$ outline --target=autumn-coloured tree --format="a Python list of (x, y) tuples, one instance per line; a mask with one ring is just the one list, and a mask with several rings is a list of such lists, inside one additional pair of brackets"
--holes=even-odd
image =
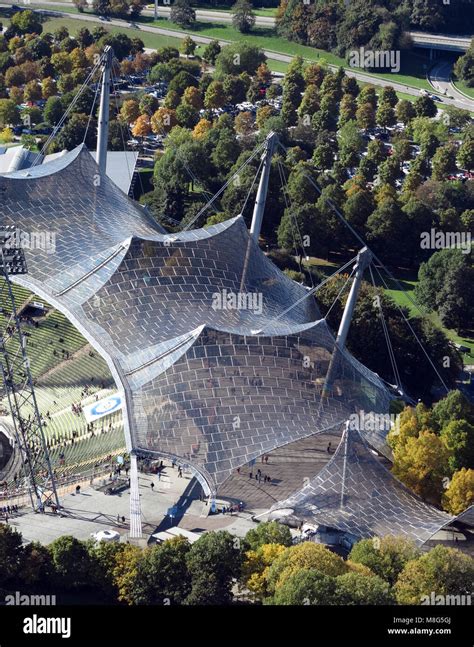
[(42, 92), (42, 98), (46, 100), (50, 97), (57, 95), (57, 88), (56, 81), (51, 77), (47, 77), (42, 80), (41, 86)]
[(212, 128), (212, 122), (206, 119), (200, 119), (200, 120), (193, 130), (192, 135), (195, 140), (200, 140), (204, 139)]
[(151, 118), (151, 126), (153, 133), (157, 134), (161, 134), (169, 132), (178, 123), (175, 110), (170, 109), (162, 107), (155, 112)]
[(247, 136), (251, 134), (254, 130), (255, 126), (255, 120), (251, 112), (245, 111), (238, 114), (235, 119), (235, 129), (237, 133), (243, 136)]
[(474, 504), (474, 469), (463, 468), (454, 473), (447, 489), (443, 495), (442, 500), (443, 506), (445, 510), (454, 515), (458, 515), (470, 506)]
[(421, 432), (418, 437), (411, 437), (407, 439), (406, 443), (397, 445), (394, 451), (393, 474), (417, 494), (423, 498), (435, 504), (440, 502), (442, 483), (448, 472), (448, 452), (440, 437), (430, 431), (426, 430)]
[(271, 71), (266, 63), (261, 63), (257, 69), (256, 74), (257, 79), (260, 84), (265, 85), (269, 84), (272, 79)]
[(151, 130), (150, 117), (146, 114), (144, 114), (139, 116), (136, 120), (134, 125), (132, 131), (133, 136), (138, 137), (144, 137), (150, 134), (152, 129)]
[(24, 96), (25, 100), (29, 102), (33, 102), (41, 99), (42, 97), (41, 85), (36, 81), (30, 81), (25, 85), (24, 90)]
[(134, 99), (130, 99), (125, 101), (122, 105), (120, 112), (120, 119), (125, 123), (129, 124), (137, 120), (140, 114), (139, 105), (138, 101)]
[(199, 110), (203, 108), (203, 102), (201, 93), (198, 88), (191, 86), (185, 89), (183, 96), (183, 102), (188, 104)]

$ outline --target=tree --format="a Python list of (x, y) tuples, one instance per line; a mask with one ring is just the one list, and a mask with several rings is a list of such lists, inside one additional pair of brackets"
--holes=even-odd
[(414, 107), (412, 102), (408, 100), (403, 99), (398, 102), (396, 106), (396, 114), (398, 121), (402, 122), (406, 127), (416, 115), (416, 111)]
[(397, 446), (394, 451), (393, 474), (417, 494), (423, 498), (435, 504), (439, 504), (443, 479), (448, 472), (448, 453), (441, 439), (431, 431), (427, 430), (421, 432), (417, 438), (408, 438), (405, 444)]
[(256, 74), (257, 81), (262, 85), (265, 86), (270, 84), (272, 80), (272, 74), (270, 69), (266, 63), (261, 63), (257, 69)]
[(10, 125), (16, 125), (20, 123), (20, 115), (18, 107), (13, 100), (9, 99), (0, 99), (0, 125), (3, 127)]
[(368, 102), (361, 104), (357, 110), (356, 115), (357, 126), (362, 129), (367, 130), (375, 127), (376, 119), (375, 114), (375, 110), (372, 104)]
[(123, 549), (115, 552), (111, 567), (113, 582), (118, 591), (118, 599), (130, 605), (133, 604), (133, 587), (137, 572), (138, 563), (142, 555), (142, 550), (135, 545), (126, 544)]
[(474, 426), (465, 420), (452, 420), (442, 429), (441, 438), (446, 447), (450, 453), (448, 463), (452, 473), (464, 467), (469, 467), (474, 464)]
[(7, 87), (16, 86), (20, 86), (24, 84), (26, 80), (23, 70), (20, 66), (14, 66), (7, 69), (5, 76), (5, 83)]
[(455, 145), (449, 144), (445, 146), (439, 147), (433, 157), (432, 166), (433, 171), (432, 173), (433, 179), (440, 181), (444, 181), (449, 173), (453, 173), (457, 170), (456, 165), (456, 161), (457, 149)]
[(47, 99), (44, 110), (44, 118), (46, 122), (53, 126), (57, 125), (61, 118), (64, 112), (63, 106), (60, 98), (56, 96), (52, 96)]
[(246, 97), (247, 87), (245, 81), (239, 76), (227, 76), (223, 82), (223, 86), (226, 97), (228, 103), (236, 104), (245, 101)]
[(268, 577), (268, 586), (270, 592), (275, 592), (279, 590), (290, 577), (296, 573), (310, 569), (314, 569), (327, 576), (334, 577), (348, 572), (349, 568), (346, 564), (343, 559), (320, 544), (309, 542), (304, 542), (295, 546), (288, 547), (274, 562), (269, 570)]
[(191, 591), (186, 600), (187, 604), (221, 605), (230, 603), (232, 599), (231, 587), (233, 578), (239, 577), (242, 555), (238, 540), (225, 530), (217, 532), (208, 532), (201, 536), (192, 546), (186, 556), (186, 564), (191, 577)]
[(181, 51), (186, 57), (194, 55), (195, 49), (196, 51), (197, 43), (189, 36), (187, 36), (182, 40), (180, 49)]
[(469, 469), (464, 468), (454, 473), (447, 489), (443, 495), (442, 500), (443, 506), (445, 510), (454, 515), (458, 515), (470, 506), (474, 504), (474, 469)]
[(358, 98), (358, 102), (360, 106), (366, 103), (370, 103), (375, 110), (377, 106), (377, 96), (376, 91), (374, 86), (370, 85), (365, 85), (361, 90)]
[(57, 94), (57, 88), (55, 80), (51, 77), (47, 77), (42, 80), (41, 84), (42, 92), (42, 99), (46, 100), (53, 96)]
[(200, 90), (196, 87), (190, 86), (184, 92), (182, 101), (198, 110), (202, 109), (204, 104)]
[(237, 29), (242, 33), (249, 33), (255, 24), (256, 20), (256, 17), (253, 11), (252, 3), (248, 0), (239, 0), (232, 6), (232, 23), (234, 28)]
[(39, 15), (31, 10), (22, 10), (16, 13), (15, 12), (11, 18), (11, 27), (16, 34), (31, 34), (29, 33), (41, 34), (42, 30), (42, 27)]
[(245, 137), (250, 135), (254, 131), (255, 127), (255, 120), (251, 112), (244, 111), (244, 112), (239, 113), (235, 119), (235, 129), (237, 133)]
[(24, 586), (29, 590), (37, 590), (40, 586), (42, 591), (49, 590), (54, 583), (54, 568), (49, 548), (37, 542), (31, 542), (24, 547), (21, 562), (21, 569), (19, 576), (22, 586)]
[(458, 152), (457, 161), (460, 168), (471, 171), (474, 170), (474, 139), (468, 139), (461, 145)]
[(226, 75), (234, 75), (246, 72), (253, 77), (259, 66), (266, 61), (266, 57), (263, 51), (258, 47), (242, 42), (236, 42), (223, 48), (216, 60), (216, 65), (215, 78), (222, 81)]
[(364, 539), (356, 543), (351, 550), (348, 559), (352, 562), (366, 566), (375, 574), (393, 586), (407, 562), (418, 557), (421, 553), (413, 542), (401, 537), (386, 536), (381, 538)]
[[(128, 579), (126, 596), (128, 604), (141, 605), (154, 605), (183, 604), (191, 589), (191, 578), (186, 565), (186, 558), (190, 550), (190, 543), (182, 537), (177, 537), (161, 544), (153, 546), (141, 552), (136, 561), (135, 574)], [(125, 593), (123, 588), (121, 594)]]
[(298, 110), (299, 117), (303, 119), (308, 118), (308, 126), (311, 122), (311, 118), (319, 109), (319, 93), (317, 88), (313, 85), (309, 84), (306, 89), (300, 104)]
[(206, 108), (211, 109), (221, 108), (226, 102), (226, 95), (223, 84), (219, 81), (213, 81), (209, 86), (206, 92), (204, 100), (204, 104)]
[(316, 147), (313, 154), (312, 160), (316, 168), (323, 170), (329, 169), (332, 167), (334, 159), (334, 148), (328, 143), (323, 142)]
[(199, 120), (199, 111), (188, 103), (183, 102), (177, 107), (176, 112), (176, 117), (178, 124), (186, 128), (194, 128), (197, 124)]
[(175, 92), (181, 97), (186, 89), (191, 86), (197, 87), (199, 84), (197, 79), (191, 74), (187, 70), (182, 70), (177, 73), (171, 81), (168, 87), (168, 92)]
[(80, 113), (74, 113), (59, 133), (56, 140), (52, 146), (52, 152), (60, 151), (64, 149), (71, 150), (80, 144), (84, 142), (89, 149), (94, 150), (96, 146), (96, 124), (95, 120), (90, 120), (88, 114)]
[(220, 53), (222, 48), (221, 47), (218, 40), (212, 40), (206, 47), (203, 52), (202, 57), (204, 60), (212, 65), (214, 65), (217, 57)]
[(188, 28), (192, 27), (196, 20), (196, 15), (195, 11), (191, 6), (189, 0), (175, 0), (171, 8), (170, 15), (170, 20), (180, 26), (184, 28)]
[(242, 581), (247, 588), (254, 593), (257, 599), (268, 597), (267, 582), (268, 571), (275, 559), (284, 552), (285, 546), (279, 543), (265, 543), (254, 547), (256, 548), (246, 551), (245, 554), (241, 572)]
[(275, 521), (270, 522), (265, 522), (258, 524), (258, 526), (249, 530), (245, 536), (245, 540), (249, 547), (254, 551), (265, 544), (277, 544), (288, 547), (292, 545), (292, 538), (291, 533), (288, 527)]
[(337, 604), (336, 585), (336, 578), (328, 576), (313, 568), (306, 570), (300, 570), (290, 575), (276, 590), (271, 603), (277, 605), (326, 605)]
[(388, 605), (393, 603), (393, 596), (390, 590), (390, 586), (381, 578), (377, 576), (369, 576), (355, 572), (350, 572), (335, 578), (335, 596), (339, 605)]
[(152, 95), (145, 94), (140, 98), (139, 107), (139, 114), (146, 114), (150, 117), (159, 107), (159, 102), (157, 98)]
[(212, 129), (212, 123), (208, 120), (204, 119), (200, 119), (200, 120), (193, 130), (193, 138), (197, 140), (203, 140)]
[(150, 118), (148, 114), (144, 114), (139, 116), (136, 120), (132, 129), (132, 134), (134, 137), (138, 137), (142, 138), (150, 134), (152, 129), (150, 121)]
[(474, 576), (474, 562), (473, 558), (457, 550), (438, 545), (427, 553), (416, 559), (408, 562), (401, 573), (394, 588), (398, 604), (411, 604), (420, 605), (425, 598), (429, 599), (433, 592), (437, 595), (470, 595), (472, 591), (472, 583)]
[(431, 417), (431, 423), (435, 430), (439, 432), (452, 421), (461, 420), (465, 420), (474, 425), (474, 407), (466, 398), (460, 390), (452, 390), (442, 399), (437, 402), (433, 407)]
[(376, 121), (381, 127), (386, 128), (395, 125), (396, 121), (395, 111), (392, 106), (388, 103), (380, 101), (379, 104), (376, 115)]
[(40, 100), (42, 97), (41, 85), (36, 81), (30, 81), (25, 85), (24, 92), (24, 96), (26, 101), (33, 102)]
[(474, 87), (474, 40), (473, 40), (467, 52), (462, 56), (458, 58), (454, 65), (454, 73), (457, 78), (466, 82), (468, 87)]
[(436, 105), (433, 99), (426, 95), (422, 95), (415, 100), (414, 105), (415, 110), (418, 117), (425, 117), (432, 118), (436, 116), (438, 110)]
[(139, 103), (136, 99), (129, 99), (124, 101), (121, 107), (119, 115), (121, 120), (125, 123), (129, 124), (135, 122), (138, 118), (140, 114), (140, 110)]
[(6, 143), (10, 143), (14, 141), (14, 134), (12, 129), (8, 127), (6, 127), (1, 131), (0, 132), (0, 141), (2, 144)]
[(415, 294), (420, 304), (438, 313), (444, 325), (448, 328), (452, 328), (461, 331), (471, 325), (474, 312), (474, 265), (469, 254), (464, 254), (462, 249), (444, 249), (434, 253), (428, 261), (420, 266)]
[(64, 590), (86, 586), (89, 582), (91, 564), (89, 554), (85, 544), (74, 537), (70, 536), (62, 536), (52, 542), (48, 547), (50, 552), (56, 575), (58, 586)]
[(386, 103), (394, 109), (397, 105), (398, 101), (398, 97), (395, 90), (392, 86), (384, 86), (380, 95), (380, 103)]
[(22, 535), (12, 528), (7, 524), (0, 524), (0, 584), (3, 588), (18, 576), (22, 565), (24, 551), (22, 545)]

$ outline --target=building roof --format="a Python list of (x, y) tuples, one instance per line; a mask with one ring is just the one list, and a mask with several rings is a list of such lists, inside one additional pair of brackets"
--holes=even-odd
[[(124, 418), (128, 449), (142, 450), (175, 457), (193, 466), (205, 479), (214, 492), (233, 470), (269, 450), (341, 424), (356, 409), (386, 412), (390, 396), (380, 379), (346, 352), (334, 351), (334, 338), (306, 290), (283, 274), (263, 253), (250, 235), (241, 216), (205, 229), (167, 234), (142, 208), (125, 196), (109, 178), (101, 178), (96, 164), (84, 145), (60, 157), (31, 169), (0, 175), (0, 185), (6, 222), (26, 232), (47, 231), (55, 235), (55, 250), (25, 249), (29, 274), (13, 279), (64, 312), (107, 361), (115, 381), (125, 392)], [(322, 395), (330, 365), (332, 374), (330, 395)]]
[[(30, 169), (34, 165), (46, 164), (66, 154), (66, 150), (60, 152), (47, 155), (43, 155), (33, 152), (21, 146), (0, 147), (0, 174)], [(126, 194), (129, 192), (138, 157), (138, 152), (132, 151), (111, 151), (107, 153), (107, 163), (106, 172), (108, 177)], [(96, 159), (96, 151), (90, 152), (94, 160)]]
[(347, 425), (336, 451), (326, 466), (302, 489), (287, 499), (272, 506), (271, 511), (277, 515), (278, 511), (285, 511), (284, 515), (290, 513), (302, 520), (331, 527), (351, 534), (359, 538), (382, 537), (388, 535), (402, 536), (411, 539), (418, 545), (425, 543), (439, 530), (453, 521), (453, 517), (424, 502), (401, 483), (381, 464), (358, 431)]

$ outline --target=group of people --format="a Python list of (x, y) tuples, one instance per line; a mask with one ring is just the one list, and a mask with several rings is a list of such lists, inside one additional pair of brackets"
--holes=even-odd
[(235, 512), (242, 512), (244, 509), (244, 504), (241, 500), (238, 504), (233, 504), (228, 506), (224, 505), (222, 507), (222, 514), (230, 513), (231, 515)]
[(16, 505), (11, 505), (3, 506), (0, 510), (4, 519), (5, 519), (5, 522), (8, 522), (9, 517), (14, 514), (18, 513), (19, 510), (18, 505), (14, 504)]
[(249, 473), (249, 478), (251, 479), (255, 478), (260, 484), (263, 480), (264, 483), (270, 483), (272, 479), (271, 478), (270, 476), (263, 474), (261, 470), (259, 468), (256, 473), (255, 472), (255, 476), (251, 470)]

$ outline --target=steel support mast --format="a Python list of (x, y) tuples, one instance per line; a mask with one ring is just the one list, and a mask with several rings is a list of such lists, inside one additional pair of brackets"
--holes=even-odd
[(103, 59), (101, 89), (99, 114), (97, 144), (97, 162), (101, 175), (106, 175), (107, 154), (108, 142), (109, 120), (110, 87), (111, 69), (113, 58), (113, 51), (110, 46), (106, 46), (103, 53)]

